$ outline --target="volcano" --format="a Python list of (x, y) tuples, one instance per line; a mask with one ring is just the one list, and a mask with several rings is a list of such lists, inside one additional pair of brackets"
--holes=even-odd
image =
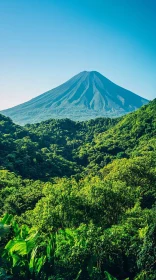
[(118, 117), (128, 113), (134, 111), (143, 105), (148, 103), (149, 101), (132, 92), (121, 87), (115, 84), (98, 72), (94, 71), (83, 71), (61, 85), (32, 99), (29, 101), (9, 109), (1, 111), (2, 114), (12, 119), (16, 123), (23, 125), (29, 123), (35, 123), (52, 118), (56, 119), (67, 118), (78, 121), (87, 120), (99, 117)]

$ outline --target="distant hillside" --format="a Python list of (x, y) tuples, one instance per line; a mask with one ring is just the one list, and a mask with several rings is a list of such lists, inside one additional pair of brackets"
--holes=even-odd
[(93, 170), (99, 169), (99, 166), (103, 167), (108, 163), (114, 159), (129, 158), (129, 157), (138, 156), (155, 151), (156, 147), (156, 98), (148, 104), (144, 106), (136, 111), (129, 114), (125, 116), (114, 126), (105, 132), (104, 133), (100, 133), (93, 139), (92, 143), (88, 149), (85, 144), (81, 147), (79, 151), (79, 155), (83, 158), (84, 155), (87, 159), (87, 168)]
[(9, 109), (2, 111), (2, 114), (11, 118), (16, 123), (23, 125), (29, 123), (34, 123), (53, 118), (55, 119), (68, 118), (74, 120), (79, 120), (79, 121), (92, 119), (98, 117), (117, 117), (128, 113), (134, 111), (143, 105), (148, 103), (149, 101), (115, 84), (96, 71), (92, 71), (90, 72), (84, 71), (75, 76), (65, 83), (33, 99), (27, 102)]
[(58, 120), (50, 120), (36, 124), (23, 127), (15, 124), (8, 118), (0, 114), (0, 169), (7, 169), (21, 175), (22, 177), (38, 179), (46, 179), (50, 177), (61, 176), (69, 176), (73, 174), (80, 173), (82, 167), (77, 160), (74, 159), (77, 150), (79, 146), (83, 145), (83, 143), (91, 143), (93, 138), (101, 132), (105, 131), (117, 123), (120, 119), (109, 119), (101, 118), (80, 123), (68, 119)]
[(79, 174), (83, 172), (91, 172), (99, 170), (115, 159), (119, 158), (127, 158), (144, 153), (153, 151), (155, 147), (155, 139), (156, 99), (138, 110), (123, 117), (117, 119), (101, 118), (84, 122), (75, 122), (69, 119), (57, 120), (50, 120), (36, 124), (30, 125), (23, 127), (14, 124), (10, 119), (0, 115), (0, 167), (17, 173), (26, 178), (41, 179), (47, 180), (49, 178), (57, 176), (61, 177)]

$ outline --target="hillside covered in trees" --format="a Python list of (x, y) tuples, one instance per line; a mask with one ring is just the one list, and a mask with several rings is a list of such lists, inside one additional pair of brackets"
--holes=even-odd
[(75, 122), (68, 119), (60, 120), (50, 120), (35, 124), (22, 127), (14, 124), (9, 118), (0, 115), (0, 232), (0, 279), (26, 280), (33, 279), (64, 280), (81, 280), (85, 279), (106, 280), (156, 280), (156, 213), (155, 209), (156, 189), (156, 129), (155, 125), (156, 117), (156, 99), (136, 111), (118, 119), (100, 118), (84, 122)]

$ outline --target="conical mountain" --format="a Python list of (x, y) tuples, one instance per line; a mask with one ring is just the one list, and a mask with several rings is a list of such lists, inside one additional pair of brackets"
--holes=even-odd
[(115, 84), (96, 71), (84, 71), (75, 76), (63, 84), (53, 89), (38, 96), (27, 102), (9, 109), (1, 111), (6, 116), (12, 118), (14, 122), (21, 124), (32, 123), (38, 122), (52, 118), (69, 118), (75, 120), (86, 120), (98, 117), (116, 117), (135, 110), (143, 105), (148, 103), (148, 100), (141, 97)]

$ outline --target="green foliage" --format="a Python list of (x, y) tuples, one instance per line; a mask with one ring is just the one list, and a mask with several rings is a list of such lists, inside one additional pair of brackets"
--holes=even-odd
[(106, 280), (118, 280), (116, 278), (112, 276), (106, 271), (105, 272)]
[(156, 193), (156, 172), (155, 129), (154, 125), (155, 113), (155, 100), (139, 110), (118, 120), (99, 119), (78, 123), (68, 120), (52, 120), (22, 128), (14, 124), (7, 118), (0, 116), (0, 162), (1, 166), (0, 175), (0, 202), (1, 206), (0, 213), (1, 217), (0, 224), (0, 279), (26, 280), (30, 279), (63, 280), (83, 279), (94, 280), (156, 280), (156, 269), (155, 264), (156, 253), (155, 249), (156, 223), (155, 209)]
[(82, 146), (83, 143), (90, 143), (97, 134), (105, 131), (119, 121), (119, 119), (109, 119), (101, 118), (84, 122), (75, 122), (67, 119), (65, 120), (51, 120), (43, 122), (40, 124), (28, 125), (23, 128), (12, 123), (10, 119), (0, 115), (0, 165), (1, 169), (5, 168), (18, 174), (25, 178), (48, 180), (51, 177), (57, 177), (68, 176), (80, 172), (85, 164), (77, 154), (78, 149)]

